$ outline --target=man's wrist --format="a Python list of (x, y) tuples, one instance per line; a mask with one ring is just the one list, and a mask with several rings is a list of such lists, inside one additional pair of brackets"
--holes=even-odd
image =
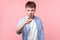
[(24, 26), (25, 25), (28, 23), (24, 22)]

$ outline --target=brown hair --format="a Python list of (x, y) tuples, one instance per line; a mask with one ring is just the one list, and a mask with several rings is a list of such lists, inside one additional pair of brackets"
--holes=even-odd
[(27, 8), (28, 7), (32, 8), (36, 8), (36, 6), (35, 2), (31, 1), (28, 1), (25, 6)]

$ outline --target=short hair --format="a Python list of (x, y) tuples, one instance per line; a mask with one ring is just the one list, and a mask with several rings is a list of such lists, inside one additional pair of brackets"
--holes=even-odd
[(31, 1), (28, 1), (25, 6), (27, 9), (27, 7), (32, 8), (36, 8), (36, 6), (35, 2)]

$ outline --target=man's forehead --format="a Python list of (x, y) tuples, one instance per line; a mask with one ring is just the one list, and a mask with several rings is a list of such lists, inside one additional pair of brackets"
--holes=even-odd
[(36, 8), (32, 8), (28, 7), (25, 9), (30, 10), (34, 10)]

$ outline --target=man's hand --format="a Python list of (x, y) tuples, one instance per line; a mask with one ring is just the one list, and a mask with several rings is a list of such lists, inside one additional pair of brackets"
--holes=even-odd
[(24, 23), (26, 24), (30, 23), (33, 19), (29, 18), (27, 19), (26, 19)]
[(21, 26), (17, 28), (17, 32), (18, 34), (22, 33), (22, 29), (24, 28), (26, 24), (30, 23), (33, 19), (29, 18), (27, 19), (26, 19), (24, 23), (21, 25), (19, 25)]

